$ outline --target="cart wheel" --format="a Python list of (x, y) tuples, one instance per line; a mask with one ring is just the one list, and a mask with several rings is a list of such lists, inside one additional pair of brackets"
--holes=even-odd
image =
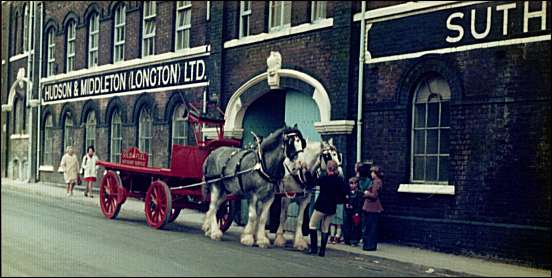
[(233, 221), (235, 210), (235, 205), (234, 201), (230, 200), (225, 200), (221, 205), (216, 215), (217, 219), (217, 223), (218, 223), (220, 228), (223, 233), (227, 231), (230, 227)]
[(122, 195), (124, 195), (124, 199), (126, 199), (126, 195), (123, 189), (121, 180), (119, 176), (113, 171), (109, 170), (102, 178), (100, 185), (100, 207), (102, 212), (108, 219), (112, 219), (116, 218), (120, 210), (122, 204), (121, 200), (123, 200)]
[(152, 227), (158, 229), (162, 228), (169, 221), (171, 214), (172, 206), (172, 202), (171, 193), (169, 188), (165, 182), (157, 180), (151, 183), (147, 191), (145, 199), (145, 212), (147, 224)]
[(179, 214), (181, 211), (181, 209), (177, 209), (173, 208), (172, 211), (171, 215), (168, 221), (168, 223), (170, 223), (174, 222), (179, 215)]

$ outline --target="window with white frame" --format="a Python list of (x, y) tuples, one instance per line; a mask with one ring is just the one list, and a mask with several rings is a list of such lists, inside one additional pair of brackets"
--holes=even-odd
[(73, 119), (71, 113), (67, 112), (65, 115), (64, 125), (63, 130), (64, 135), (63, 142), (63, 148), (62, 153), (64, 153), (68, 146), (72, 146), (74, 145), (73, 138), (74, 137), (73, 130)]
[(95, 13), (90, 17), (89, 24), (89, 32), (88, 63), (88, 68), (92, 68), (98, 65), (98, 56), (99, 34), (99, 14)]
[(68, 24), (67, 29), (67, 42), (66, 47), (67, 45), (66, 60), (66, 72), (70, 72), (74, 70), (75, 62), (75, 50), (76, 28), (76, 21), (72, 21)]
[(122, 143), (122, 133), (121, 126), (122, 128), (122, 123), (120, 115), (118, 111), (116, 111), (112, 114), (111, 119), (111, 151), (110, 149), (111, 154), (110, 161), (113, 162), (120, 162), (121, 151)]
[(48, 114), (45, 121), (43, 133), (43, 140), (42, 151), (43, 149), (42, 156), (42, 161), (41, 165), (53, 165), (53, 138), (54, 140), (53, 133), (53, 118), (51, 114)]
[(85, 134), (86, 132), (85, 141), (85, 145), (86, 147), (91, 146), (95, 146), (96, 136), (96, 119), (94, 111), (90, 111), (87, 116), (86, 123), (86, 127)]
[(28, 40), (29, 36), (29, 6), (27, 5), (25, 5), (24, 9), (23, 20), (22, 25), (23, 23), (23, 32), (22, 34), (23, 38), (22, 42), (23, 46), (22, 47), (22, 51), (25, 52), (29, 50)]
[(115, 10), (114, 31), (114, 38), (113, 61), (115, 63), (124, 60), (125, 35), (126, 15), (126, 10), (125, 6), (121, 5)]
[(151, 153), (152, 131), (152, 119), (151, 115), (150, 110), (146, 108), (142, 108), (139, 115), (139, 124), (138, 128), (139, 146), (140, 151), (147, 153), (151, 159)]
[(145, 1), (143, 8), (143, 30), (142, 53), (142, 57), (146, 57), (155, 53), (155, 44), (156, 24), (155, 20), (156, 16), (156, 1)]
[(55, 32), (53, 28), (50, 28), (47, 34), (48, 47), (47, 48), (47, 72), (46, 76), (50, 76), (55, 74)]
[(448, 184), (449, 177), (448, 173), (449, 165), (449, 139), (450, 125), (449, 120), (450, 116), (449, 105), (451, 92), (447, 81), (440, 76), (436, 75), (432, 75), (423, 79), (417, 87), (414, 97), (413, 106), (411, 174), (411, 181), (415, 183), (427, 183)]
[(291, 26), (291, 1), (270, 1), (269, 8), (269, 32), (275, 32), (287, 28)]
[(311, 5), (311, 22), (316, 22), (322, 19), (326, 19), (326, 11), (327, 1), (313, 1)]
[(18, 40), (20, 33), (19, 35), (18, 24), (20, 19), (19, 18), (20, 16), (18, 12), (16, 12), (15, 17), (14, 25), (13, 30), (13, 42), (12, 40), (13, 46), (13, 50), (12, 54), (14, 55), (19, 54), (21, 50), (19, 49), (18, 49), (20, 45)]
[(173, 111), (172, 124), (172, 144), (176, 144), (185, 145), (188, 143), (188, 123), (186, 115), (186, 110), (185, 105), (181, 104)]
[(239, 38), (245, 37), (250, 35), (250, 28), (251, 6), (251, 1), (240, 1), (240, 13)]
[(185, 49), (190, 47), (190, 41), (191, 19), (191, 11), (192, 5), (191, 1), (177, 1), (176, 6), (177, 4), (176, 11), (176, 24), (175, 31), (176, 33), (175, 50), (180, 50)]

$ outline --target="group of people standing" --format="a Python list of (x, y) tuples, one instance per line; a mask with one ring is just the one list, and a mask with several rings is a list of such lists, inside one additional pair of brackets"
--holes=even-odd
[[(310, 247), (307, 253), (314, 255), (325, 256), (326, 247), (329, 237), (329, 231), (332, 224), (332, 219), (337, 219), (337, 225), (341, 224), (339, 218), (342, 213), (344, 243), (353, 246), (358, 245), (362, 234), (363, 251), (377, 251), (377, 240), (378, 218), (383, 209), (378, 196), (382, 186), (383, 171), (380, 167), (371, 163), (356, 163), (355, 168), (356, 175), (350, 178), (348, 186), (338, 174), (336, 162), (332, 160), (327, 163), (327, 173), (319, 178), (320, 193), (314, 204), (314, 211), (310, 219), (309, 225)], [(334, 229), (337, 234), (332, 236), (332, 243), (339, 242), (339, 226)], [(318, 248), (318, 225), (320, 225), (321, 235), (320, 248)], [(344, 209), (338, 210), (340, 204)]]
[(84, 194), (85, 197), (93, 198), (92, 190), (94, 182), (96, 181), (97, 169), (99, 168), (96, 164), (98, 158), (95, 154), (95, 150), (92, 145), (87, 147), (87, 152), (83, 157), (80, 165), (72, 146), (68, 146), (65, 153), (61, 159), (59, 171), (63, 173), (65, 182), (67, 185), (67, 189), (66, 196), (72, 196), (75, 184), (81, 184), (81, 179), (84, 179), (87, 184)]

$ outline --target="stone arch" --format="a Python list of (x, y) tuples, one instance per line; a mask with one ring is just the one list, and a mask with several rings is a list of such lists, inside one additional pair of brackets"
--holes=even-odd
[(21, 91), (26, 92), (27, 87), (25, 87), (32, 83), (31, 82), (25, 75), (26, 75), (25, 70), (24, 68), (19, 68), (16, 79), (10, 88), (8, 96), (8, 101), (7, 103), (2, 105), (2, 111), (7, 112), (11, 112), (14, 104), (15, 98), (18, 97), (21, 99), (25, 99), (26, 96), (24, 92), (22, 96), (18, 91)]
[(101, 17), (102, 16), (101, 11), (97, 3), (96, 2), (92, 2), (87, 8), (85, 11), (83, 19), (83, 23), (87, 24), (91, 16), (96, 13)]
[(115, 14), (116, 9), (120, 7), (118, 6), (122, 6), (127, 7), (127, 4), (123, 1), (114, 1), (110, 3), (107, 13), (106, 17), (111, 18), (113, 18)]
[(63, 21), (63, 29), (64, 33), (67, 33), (67, 29), (66, 31), (69, 22), (73, 20), (74, 20), (77, 27), (80, 25), (79, 17), (75, 12), (71, 11), (67, 13)]
[[(265, 72), (252, 78), (246, 82), (233, 93), (225, 109), (226, 120), (224, 130), (231, 136), (241, 138), (243, 130), (243, 120), (247, 109), (254, 101), (270, 91), (266, 83), (269, 75)], [(331, 122), (331, 104), (328, 93), (322, 83), (306, 73), (292, 69), (280, 69), (278, 72), (281, 79), (292, 79), (281, 84), (295, 87), (310, 88), (313, 90), (312, 97), (317, 106), (320, 113), (320, 121), (322, 124)], [(266, 86), (267, 89), (259, 93), (259, 90), (250, 90), (255, 86)], [(299, 83), (294, 85), (293, 83)]]
[(102, 122), (101, 121), (100, 114), (98, 106), (96, 102), (90, 99), (85, 102), (85, 103), (82, 108), (80, 120), (80, 124), (81, 126), (85, 125), (87, 119), (88, 113), (95, 113), (96, 121), (97, 125), (100, 126)]
[(107, 106), (105, 114), (104, 122), (107, 127), (109, 127), (111, 123), (111, 119), (112, 115), (115, 111), (119, 111), (121, 118), (122, 124), (127, 123), (127, 111), (126, 107), (118, 96), (114, 96), (116, 97), (111, 97)]
[(459, 71), (454, 63), (434, 55), (428, 55), (417, 61), (404, 73), (399, 82), (396, 93), (399, 97), (399, 104), (404, 107), (410, 107), (411, 102), (415, 92), (415, 89), (421, 79), (430, 74), (437, 74), (443, 77), (449, 84), (451, 91), (451, 103), (456, 103), (461, 102), (463, 94), (463, 82)]
[(142, 108), (145, 107), (149, 108), (151, 113), (152, 119), (155, 123), (156, 122), (158, 118), (157, 107), (155, 101), (151, 95), (146, 93), (144, 93), (136, 100), (132, 116), (132, 122), (136, 127), (138, 126), (139, 118), (139, 114)]

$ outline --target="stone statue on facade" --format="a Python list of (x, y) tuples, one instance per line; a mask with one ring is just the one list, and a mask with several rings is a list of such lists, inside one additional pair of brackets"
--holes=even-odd
[(270, 55), (267, 59), (267, 63), (268, 69), (267, 68), (268, 80), (268, 84), (271, 89), (279, 89), (280, 87), (280, 80), (279, 71), (281, 68), (281, 63), (282, 59), (280, 53), (276, 51), (271, 51)]

